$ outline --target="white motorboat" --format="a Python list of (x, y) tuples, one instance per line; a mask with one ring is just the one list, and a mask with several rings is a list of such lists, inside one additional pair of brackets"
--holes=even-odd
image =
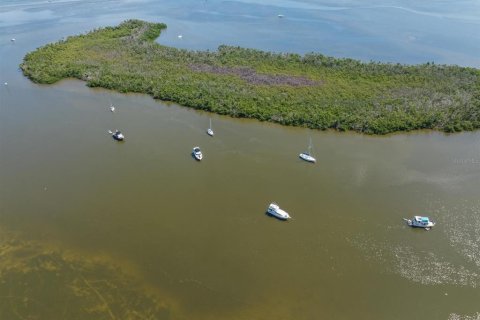
[(424, 229), (428, 230), (434, 226), (435, 226), (435, 222), (431, 221), (428, 217), (420, 216), (415, 216), (411, 219), (404, 219), (407, 223), (409, 226), (414, 227), (424, 228)]
[(111, 104), (109, 108), (109, 109), (111, 112), (115, 112), (115, 108), (113, 104)]
[(125, 137), (124, 136), (119, 130), (115, 130), (115, 132), (113, 132), (109, 130), (108, 132), (112, 135), (113, 139), (114, 139), (118, 141), (123, 141)]
[(309, 147), (308, 145), (308, 150), (309, 151), (300, 153), (299, 157), (303, 160), (308, 162), (315, 163), (316, 163), (316, 159), (312, 156), (312, 144), (311, 139), (310, 137)]
[(291, 218), (289, 214), (285, 211), (280, 208), (279, 205), (273, 202), (273, 203), (270, 204), (267, 210), (267, 213), (277, 218), (282, 220), (286, 220)]
[(212, 129), (211, 118), (210, 121), (210, 125), (208, 129), (207, 128), (207, 133), (208, 135), (213, 137), (214, 135), (214, 133)]
[(192, 155), (193, 155), (195, 159), (199, 161), (203, 159), (203, 155), (199, 147), (197, 146), (193, 148)]

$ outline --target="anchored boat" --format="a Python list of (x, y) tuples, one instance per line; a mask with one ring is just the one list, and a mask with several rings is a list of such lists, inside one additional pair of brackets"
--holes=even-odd
[(214, 135), (213, 128), (212, 130), (211, 118), (210, 121), (210, 125), (208, 129), (207, 128), (207, 133), (208, 135), (213, 137)]
[(199, 161), (203, 159), (203, 155), (199, 147), (197, 146), (193, 148), (192, 155), (193, 155), (195, 159)]
[(423, 228), (427, 230), (428, 230), (434, 226), (435, 226), (435, 222), (432, 221), (428, 218), (430, 217), (419, 216), (415, 216), (411, 219), (404, 219), (407, 223), (409, 226), (414, 227)]
[(124, 136), (119, 130), (115, 130), (115, 132), (113, 132), (109, 130), (108, 132), (112, 135), (113, 139), (114, 139), (118, 141), (123, 141), (125, 137)]
[(300, 153), (299, 156), (302, 160), (312, 163), (316, 163), (316, 159), (312, 156), (312, 144), (311, 137), (309, 143), (308, 147), (308, 151)]
[(274, 202), (270, 204), (267, 210), (267, 213), (277, 218), (282, 220), (286, 220), (291, 218), (289, 214), (285, 211), (280, 208), (279, 205)]
[(308, 162), (315, 163), (316, 161), (316, 159), (314, 157), (309, 154), (305, 152), (306, 153), (302, 153), (298, 156), (303, 160)]

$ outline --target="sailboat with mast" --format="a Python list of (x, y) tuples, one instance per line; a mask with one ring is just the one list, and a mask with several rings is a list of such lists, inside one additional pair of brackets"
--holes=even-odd
[(214, 133), (212, 129), (212, 125), (211, 118), (210, 119), (210, 124), (208, 130), (207, 128), (207, 133), (208, 135), (213, 137), (214, 135)]
[(303, 160), (312, 163), (316, 163), (316, 159), (313, 157), (312, 148), (312, 141), (310, 137), (308, 148), (308, 151), (300, 153), (299, 157)]
[(109, 100), (110, 104), (109, 109), (111, 112), (115, 112), (115, 106), (113, 104), (111, 99), (109, 97)]

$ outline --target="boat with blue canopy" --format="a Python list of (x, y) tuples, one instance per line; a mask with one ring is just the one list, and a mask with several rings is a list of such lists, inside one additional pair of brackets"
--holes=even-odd
[(404, 219), (407, 223), (409, 226), (414, 227), (423, 228), (427, 230), (428, 230), (434, 226), (435, 226), (435, 222), (431, 221), (429, 217), (423, 216), (415, 216), (411, 219)]

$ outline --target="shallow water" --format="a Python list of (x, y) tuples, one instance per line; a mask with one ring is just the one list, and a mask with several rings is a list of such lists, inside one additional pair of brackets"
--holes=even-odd
[[(480, 199), (480, 133), (449, 134), (420, 132), (379, 137), (306, 130), (213, 115), (155, 101), (144, 95), (127, 95), (86, 87), (81, 81), (67, 80), (53, 86), (35, 85), (21, 75), (17, 67), (25, 53), (48, 42), (134, 17), (168, 23), (168, 28), (158, 42), (185, 48), (213, 50), (222, 43), (277, 51), (316, 52), (372, 60), (412, 63), (431, 61), (479, 67), (479, 6), (473, 1), (456, 2), (454, 6), (439, 1), (409, 2), (226, 1), (8, 1), (0, 3), (0, 84), (0, 114), (0, 297), (0, 318), (139, 319), (415, 319), (476, 319), (480, 311)], [(410, 230), (401, 219), (416, 214), (427, 214), (439, 223), (432, 231)], [(295, 218), (285, 224), (263, 214), (270, 201), (276, 201)], [(306, 147), (311, 136), (318, 164), (303, 163), (297, 157)], [(125, 143), (114, 143), (106, 130), (120, 128), (126, 136)], [(190, 155), (192, 146), (200, 145), (206, 158), (198, 164)], [(215, 138), (205, 135), (211, 117)], [(115, 114), (107, 110), (111, 102), (118, 108)]]

